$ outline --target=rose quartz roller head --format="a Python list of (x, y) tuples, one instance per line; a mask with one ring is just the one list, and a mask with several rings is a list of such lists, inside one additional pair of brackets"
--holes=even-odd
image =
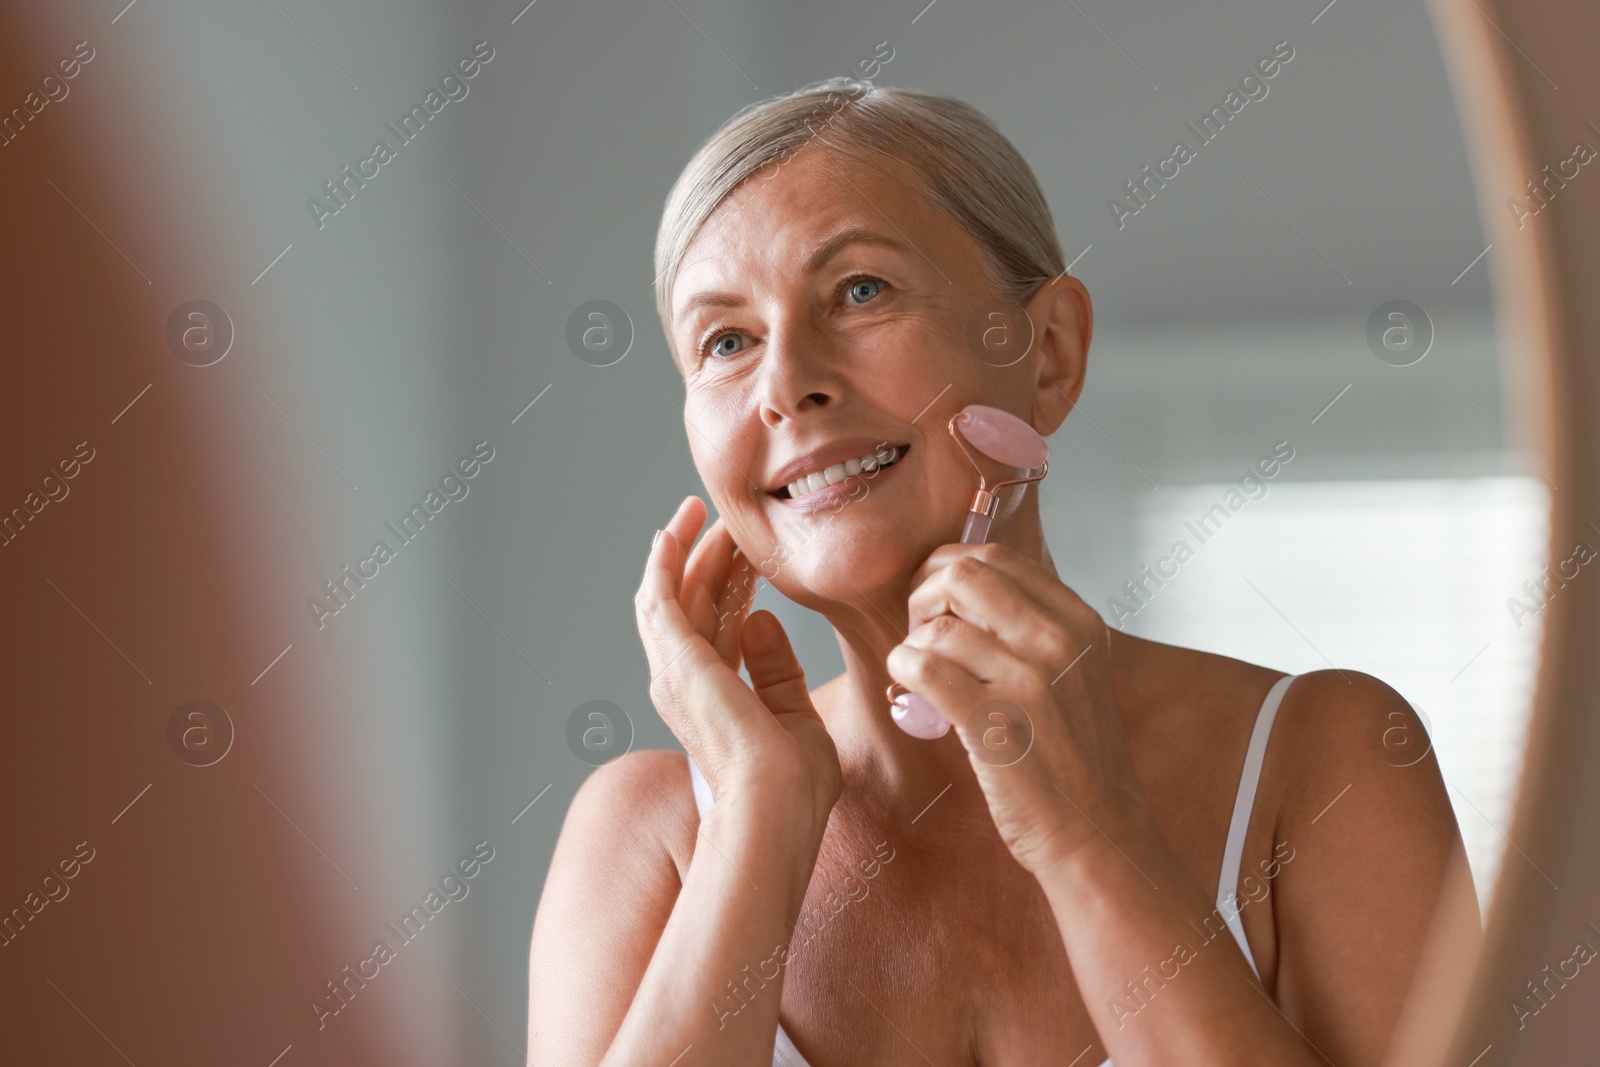
[[(949, 420), (948, 430), (978, 475), (979, 485), (971, 504), (961, 539), (961, 543), (985, 543), (998, 507), (997, 489), (1012, 485), (1025, 485), (1042, 479), (1047, 473), (1048, 443), (1026, 422), (1004, 410), (983, 405), (968, 405)], [(927, 702), (895, 682), (888, 691), (892, 719), (907, 733), (922, 739), (938, 738), (949, 730), (949, 721)], [(1001, 466), (1022, 472), (1022, 476), (990, 482), (973, 455), (973, 449)]]
[[(1012, 485), (1022, 485), (1041, 480), (1047, 473), (1048, 444), (1028, 423), (1004, 410), (982, 405), (968, 405), (950, 419), (949, 431), (977, 473), (979, 482), (961, 539), (962, 543), (984, 543), (998, 507), (997, 489)], [(973, 457), (972, 448), (997, 463), (1023, 472), (1023, 476), (989, 483), (984, 472)]]

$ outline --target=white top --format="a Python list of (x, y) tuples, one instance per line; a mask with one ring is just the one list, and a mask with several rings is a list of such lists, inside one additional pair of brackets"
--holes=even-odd
[[(1282, 698), (1295, 676), (1286, 674), (1272, 686), (1261, 706), (1249, 742), (1224, 850), (1217, 897), (1217, 909), (1236, 940), (1246, 960), (1259, 979), (1260, 975), (1239, 916), (1238, 885), (1244, 845), (1270, 734)], [(773, 1067), (810, 1067), (780, 1024), (776, 1032)], [(697, 810), (703, 815), (714, 800), (709, 784), (690, 756), (688, 762)], [(1112, 1067), (1112, 1060), (1106, 1059), (1099, 1067)]]

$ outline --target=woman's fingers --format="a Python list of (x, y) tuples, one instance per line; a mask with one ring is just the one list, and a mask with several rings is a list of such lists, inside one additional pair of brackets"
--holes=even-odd
[(1069, 665), (1104, 632), (1104, 624), (1097, 612), (1057, 579), (1002, 545), (945, 546), (935, 552), (919, 573), (920, 582), (909, 599), (910, 625), (913, 629), (943, 615), (955, 615), (995, 635), (1021, 659), (1054, 676)]
[(756, 581), (755, 568), (741, 551), (731, 554), (727, 576), (714, 609), (715, 620), (713, 624), (711, 640), (720, 657), (733, 669), (737, 670), (741, 657), (741, 638), (744, 620), (753, 603)]
[[(703, 503), (692, 497), (685, 501), (668, 525), (652, 542), (642, 581), (635, 597), (636, 621), (650, 667), (652, 702), (681, 740), (685, 729), (699, 734), (709, 729), (712, 733), (739, 732), (749, 726), (722, 716), (712, 722), (699, 722), (699, 710), (722, 707), (732, 710), (751, 692), (737, 673), (737, 644), (737, 633), (722, 638), (720, 649), (690, 619), (683, 606), (687, 552), (682, 539), (694, 535), (705, 516)], [(715, 628), (716, 620), (712, 615), (709, 626)]]
[[(754, 692), (772, 718), (798, 746), (808, 765), (811, 795), (823, 825), (841, 790), (842, 779), (836, 746), (809, 695), (803, 670), (783, 627), (769, 611), (753, 612), (741, 627), (742, 649)], [(770, 786), (774, 780), (766, 775), (760, 784)]]
[(679, 586), (685, 554), (678, 539), (669, 529), (657, 533), (652, 543), (641, 584), (635, 596), (636, 621), (649, 663), (653, 686), (664, 671), (682, 659), (693, 659), (696, 643), (710, 653), (709, 645), (690, 623), (679, 600)]
[(745, 682), (720, 659), (710, 643), (690, 624), (678, 599), (673, 575), (685, 553), (671, 532), (662, 531), (653, 542), (643, 581), (635, 599), (638, 627), (650, 668), (649, 698), (665, 723), (690, 751), (702, 756), (739, 750), (752, 728), (747, 711), (755, 703)]
[(731, 533), (720, 516), (705, 530), (690, 562), (690, 568), (686, 575), (686, 581), (694, 581), (703, 584), (714, 596), (727, 579), (733, 552), (736, 547)]
[(753, 569), (739, 552), (725, 524), (719, 517), (704, 532), (690, 554), (683, 575), (679, 598), (691, 626), (710, 641), (724, 663), (736, 671), (740, 662), (740, 624), (753, 599), (755, 582)]
[(742, 647), (745, 663), (754, 691), (774, 714), (789, 712), (815, 712), (805, 681), (804, 673), (785, 631), (775, 616), (765, 610), (752, 613), (742, 626)]
[(963, 559), (984, 564), (1015, 582), (1019, 589), (1036, 599), (1040, 605), (1053, 612), (1084, 604), (1074, 591), (1064, 584), (1052, 568), (1004, 544), (990, 542), (981, 544), (953, 544), (941, 546), (932, 552), (913, 577), (913, 588), (918, 587), (938, 572)]
[[(715, 523), (692, 554), (689, 550), (706, 519), (704, 502), (692, 497), (683, 502), (665, 528), (653, 539), (635, 601), (637, 624), (650, 666), (650, 700), (668, 727), (693, 756), (718, 796), (727, 788), (792, 790), (797, 782), (807, 786), (824, 819), (840, 789), (837, 753), (810, 701), (801, 667), (782, 629), (769, 614), (749, 629), (741, 623), (754, 587), (752, 566), (736, 550), (726, 529)], [(741, 653), (751, 658), (751, 686), (737, 672)], [(784, 712), (802, 713), (780, 723), (776, 716)]]
[(963, 728), (974, 710), (987, 699), (985, 685), (958, 662), (935, 649), (921, 648), (903, 642), (890, 651), (886, 664), (891, 677), (931, 705), (956, 726)]
[(955, 614), (943, 614), (913, 627), (903, 643), (916, 651), (938, 656), (940, 660), (952, 662), (966, 675), (985, 685), (1014, 689), (1024, 684), (1031, 672), (1027, 664), (1018, 659), (1016, 650), (995, 634)]
[(651, 687), (653, 691), (664, 670), (693, 661), (702, 667), (714, 661), (709, 641), (694, 625), (683, 607), (683, 574), (688, 563), (688, 546), (706, 519), (706, 504), (695, 495), (684, 499), (662, 532), (655, 535), (645, 562), (645, 575), (634, 596), (634, 615), (650, 666)]
[(709, 637), (715, 624), (715, 608), (726, 580), (735, 546), (731, 534), (719, 518), (706, 529), (690, 554), (684, 575), (680, 598), (693, 625), (703, 634)]
[(696, 496), (689, 496), (682, 501), (665, 528), (666, 532), (672, 534), (681, 550), (677, 553), (673, 568), (674, 590), (682, 591), (684, 572), (688, 558), (688, 552), (706, 519), (706, 505)]

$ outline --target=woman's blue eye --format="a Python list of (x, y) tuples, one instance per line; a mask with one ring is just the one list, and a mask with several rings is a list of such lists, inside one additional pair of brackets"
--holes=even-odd
[[(849, 282), (847, 290), (856, 303), (864, 303), (879, 295), (885, 284), (880, 279), (869, 277), (859, 277)], [(743, 347), (724, 348), (728, 342), (738, 342), (741, 336), (736, 330), (714, 336), (705, 348), (707, 357), (724, 359), (738, 354)]]
[[(849, 290), (852, 296), (862, 302), (869, 300), (881, 290), (883, 284), (875, 278), (861, 278), (852, 283)], [(867, 291), (863, 293), (862, 288), (867, 286)]]

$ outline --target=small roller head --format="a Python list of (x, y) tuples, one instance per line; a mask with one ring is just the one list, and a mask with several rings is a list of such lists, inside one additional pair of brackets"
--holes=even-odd
[(891, 704), (891, 717), (904, 732), (920, 739), (937, 739), (949, 731), (951, 723), (926, 701), (912, 693), (906, 692), (896, 697)]

